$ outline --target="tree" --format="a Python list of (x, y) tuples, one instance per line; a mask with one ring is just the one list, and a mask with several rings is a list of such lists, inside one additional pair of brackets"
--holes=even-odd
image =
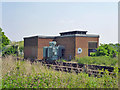
[(4, 47), (8, 45), (9, 45), (10, 41), (6, 35), (5, 36), (4, 31), (3, 33), (1, 27), (0, 29), (0, 52), (1, 56), (4, 50)]
[(8, 38), (4, 33), (4, 31), (3, 33), (1, 27), (0, 29), (0, 42), (2, 42), (2, 47), (3, 47), (10, 44), (10, 40)]

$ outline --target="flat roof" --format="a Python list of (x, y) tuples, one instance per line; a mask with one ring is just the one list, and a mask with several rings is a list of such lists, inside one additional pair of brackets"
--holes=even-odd
[(93, 34), (71, 34), (73, 35), (68, 35), (56, 36), (44, 36), (38, 35), (36, 36), (24, 37), (24, 39), (27, 38), (35, 38), (36, 37), (41, 38), (45, 38), (52, 39), (57, 38), (70, 37), (95, 37), (99, 38), (99, 35)]
[(61, 35), (59, 36), (44, 36), (40, 35), (27, 37), (24, 37), (24, 39), (27, 38), (36, 38), (34, 37), (41, 38), (45, 38), (52, 39), (60, 37), (77, 37), (75, 36), (80, 37), (95, 37), (99, 38), (99, 35), (93, 34), (87, 34), (86, 35), (87, 31), (70, 31), (66, 32), (58, 33)]
[(32, 36), (24, 37), (24, 39), (27, 38), (36, 38), (34, 37), (41, 38), (51, 38), (52, 39), (56, 37), (54, 36), (47, 36), (39, 35), (35, 35), (37, 36)]

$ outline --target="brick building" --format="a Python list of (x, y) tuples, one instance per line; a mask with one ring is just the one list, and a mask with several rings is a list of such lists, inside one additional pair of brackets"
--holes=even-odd
[[(57, 43), (57, 45), (61, 45), (65, 47), (64, 56), (65, 59), (71, 59), (69, 58), (73, 59), (75, 56), (80, 57), (89, 56), (90, 54), (90, 52), (94, 52), (95, 50), (99, 45), (99, 35), (95, 35), (87, 34), (86, 35), (87, 31), (71, 31), (69, 32), (64, 32), (60, 33), (60, 36), (54, 36), (56, 37), (50, 36), (41, 36), (25, 37), (24, 40), (24, 58), (27, 59), (27, 58), (32, 59), (43, 59), (43, 47), (45, 46), (49, 46), (49, 42), (52, 41), (56, 41)], [(79, 47), (80, 48), (82, 49), (82, 53), (79, 54), (78, 51)]]

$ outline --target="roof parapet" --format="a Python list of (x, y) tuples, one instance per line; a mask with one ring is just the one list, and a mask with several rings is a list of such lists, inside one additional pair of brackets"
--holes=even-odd
[(74, 35), (78, 34), (82, 35), (80, 34), (85, 35), (86, 35), (87, 31), (70, 31), (66, 32), (59, 33), (60, 35), (61, 36), (70, 35)]

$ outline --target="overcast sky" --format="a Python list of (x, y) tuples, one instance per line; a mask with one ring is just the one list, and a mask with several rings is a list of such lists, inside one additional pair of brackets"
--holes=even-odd
[(82, 30), (87, 30), (88, 32), (88, 34), (96, 34), (100, 35), (100, 43), (117, 43), (118, 41), (118, 3), (116, 2), (70, 2), (3, 2), (2, 5), (2, 28), (5, 33), (9, 38), (12, 41), (22, 41), (24, 36), (39, 35), (51, 36), (52, 35), (59, 35), (60, 32), (79, 29)]

